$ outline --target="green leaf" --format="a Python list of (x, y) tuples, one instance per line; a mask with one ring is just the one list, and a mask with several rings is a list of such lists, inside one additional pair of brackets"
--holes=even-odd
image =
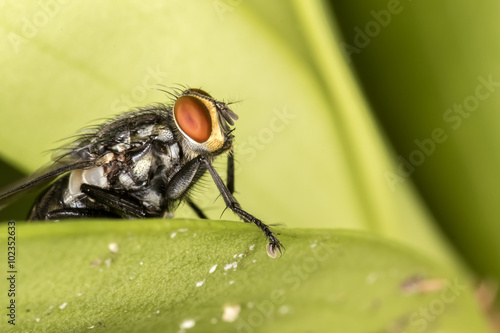
[[(24, 331), (88, 331), (103, 329), (109, 332), (205, 332), (209, 331), (272, 332), (336, 331), (345, 332), (433, 332), (445, 331), (458, 332), (464, 327), (473, 332), (487, 332), (486, 327), (476, 306), (467, 277), (460, 273), (446, 270), (442, 266), (399, 245), (362, 232), (278, 228), (287, 251), (280, 259), (271, 259), (266, 254), (264, 237), (254, 226), (241, 223), (191, 220), (148, 220), (144, 221), (107, 221), (18, 224), (16, 236), (19, 251), (17, 265), (17, 326)], [(0, 326), (3, 333), (8, 326), (4, 315)], [(6, 279), (1, 279), (0, 290), (7, 291)], [(183, 324), (194, 323), (194, 328), (180, 330)], [(6, 249), (5, 238), (1, 238), (0, 248)], [(232, 316), (224, 311), (236, 310)]]

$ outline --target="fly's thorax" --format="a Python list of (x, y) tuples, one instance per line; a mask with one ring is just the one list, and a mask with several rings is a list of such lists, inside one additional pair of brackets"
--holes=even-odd
[(167, 145), (175, 141), (174, 135), (170, 126), (166, 123), (146, 123), (134, 127), (126, 126), (122, 129), (118, 131), (114, 130), (111, 134), (108, 134), (109, 137), (104, 140), (95, 138), (96, 141), (92, 147), (90, 148), (94, 154), (99, 155), (109, 152), (117, 154), (125, 153), (130, 150), (136, 150), (154, 141), (160, 142)]
[(150, 207), (153, 211), (161, 205), (161, 190), (172, 177), (182, 166), (180, 146), (177, 142), (156, 144), (152, 141), (137, 148), (120, 152), (108, 153), (96, 160), (96, 166), (88, 169), (81, 169), (72, 171), (69, 177), (68, 186), (63, 199), (66, 204), (72, 207), (78, 207), (87, 196), (80, 190), (82, 184), (88, 184), (101, 188), (124, 192), (141, 200), (145, 207)]

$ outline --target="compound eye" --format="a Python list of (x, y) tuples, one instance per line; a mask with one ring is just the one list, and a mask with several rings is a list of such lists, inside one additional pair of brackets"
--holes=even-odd
[(191, 96), (181, 96), (176, 101), (174, 107), (174, 115), (179, 126), (185, 134), (195, 141), (199, 143), (207, 141), (211, 134), (212, 128), (210, 113), (206, 106), (198, 98)]

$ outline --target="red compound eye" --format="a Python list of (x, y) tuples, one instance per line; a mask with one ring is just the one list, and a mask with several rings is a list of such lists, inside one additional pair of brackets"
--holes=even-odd
[(198, 98), (191, 96), (181, 96), (176, 101), (174, 107), (174, 115), (179, 126), (185, 134), (195, 141), (201, 143), (207, 141), (211, 134), (212, 128), (210, 113), (206, 106)]

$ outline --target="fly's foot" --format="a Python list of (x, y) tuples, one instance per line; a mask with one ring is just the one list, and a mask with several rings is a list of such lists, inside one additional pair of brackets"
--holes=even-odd
[(269, 235), (269, 242), (266, 247), (267, 252), (268, 256), (274, 259), (277, 257), (278, 251), (281, 257), (283, 253), (282, 248), (284, 251), (284, 247), (277, 238), (273, 235)]

